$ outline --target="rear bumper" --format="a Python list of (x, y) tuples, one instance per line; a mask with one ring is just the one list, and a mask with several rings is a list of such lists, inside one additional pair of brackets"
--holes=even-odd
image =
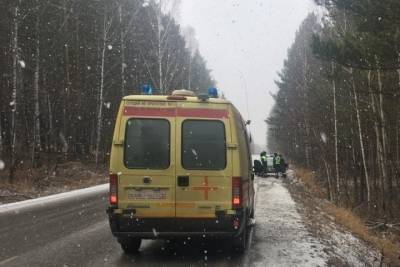
[[(120, 238), (123, 237), (136, 237), (146, 239), (164, 239), (185, 237), (214, 238), (236, 237), (240, 235), (244, 229), (247, 223), (245, 213), (239, 210), (236, 215), (220, 215), (215, 218), (139, 218), (125, 214), (115, 214), (111, 207), (107, 211), (109, 217), (110, 227), (113, 235)], [(240, 223), (239, 229), (234, 227), (234, 221), (239, 219)]]
[(136, 237), (144, 239), (163, 239), (184, 238), (188, 237), (197, 238), (228, 238), (238, 236), (239, 234), (227, 232), (113, 232), (113, 235), (118, 238), (121, 237), (121, 238), (126, 237)]

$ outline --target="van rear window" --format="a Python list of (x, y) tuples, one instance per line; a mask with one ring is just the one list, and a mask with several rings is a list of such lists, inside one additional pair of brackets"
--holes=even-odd
[(182, 165), (185, 169), (204, 170), (221, 170), (226, 168), (226, 147), (225, 128), (223, 123), (219, 121), (201, 120), (184, 120), (182, 127)]
[(124, 153), (124, 163), (127, 168), (148, 169), (167, 169), (170, 164), (170, 125), (168, 121), (163, 119), (128, 119), (126, 127)]

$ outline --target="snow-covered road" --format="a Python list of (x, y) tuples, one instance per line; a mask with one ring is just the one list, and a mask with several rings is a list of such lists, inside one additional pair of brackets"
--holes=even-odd
[[(327, 240), (313, 235), (307, 226), (312, 219), (304, 217), (302, 204), (294, 201), (287, 188), (288, 183), (280, 179), (256, 177), (256, 224), (250, 229), (248, 250), (244, 255), (238, 255), (231, 250), (228, 242), (220, 240), (185, 240), (173, 242), (145, 240), (142, 244), (140, 255), (130, 256), (123, 254), (118, 244), (110, 232), (105, 212), (107, 202), (105, 186), (83, 191), (82, 197), (78, 192), (72, 193), (76, 202), (69, 201), (70, 194), (44, 199), (13, 205), (18, 212), (12, 212), (12, 205), (2, 207), (4, 211), (0, 213), (0, 266), (129, 266), (133, 263), (137, 266), (280, 266), (336, 266), (333, 260), (340, 259), (340, 266), (369, 266), (375, 254), (368, 254), (368, 247), (353, 235), (339, 231), (339, 227), (334, 224), (329, 228), (333, 236)], [(364, 255), (369, 255), (364, 261), (359, 259)], [(95, 190), (99, 190), (98, 195), (92, 195)], [(288, 179), (294, 179), (290, 174)], [(61, 201), (64, 196), (67, 201)]]

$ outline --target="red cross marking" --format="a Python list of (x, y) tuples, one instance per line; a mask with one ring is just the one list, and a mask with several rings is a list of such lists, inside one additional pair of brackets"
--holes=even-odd
[(193, 190), (200, 191), (204, 191), (204, 199), (207, 200), (208, 200), (208, 194), (210, 191), (214, 191), (218, 190), (218, 187), (213, 187), (209, 186), (208, 179), (208, 177), (204, 177), (204, 179), (203, 186), (201, 186), (193, 187)]

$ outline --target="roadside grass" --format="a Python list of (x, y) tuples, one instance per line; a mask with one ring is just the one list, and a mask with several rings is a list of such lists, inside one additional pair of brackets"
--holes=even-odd
[(308, 170), (303, 168), (296, 168), (295, 173), (296, 173), (296, 177), (304, 184), (306, 189), (310, 193), (315, 197), (321, 198), (325, 198), (326, 194), (322, 188), (318, 183), (317, 178), (314, 172)]
[[(394, 240), (391, 239), (389, 235), (384, 236), (379, 232), (373, 232), (366, 226), (363, 219), (348, 209), (336, 206), (334, 203), (330, 202), (323, 204), (323, 211), (334, 218), (335, 221), (346, 228), (354, 234), (371, 245), (376, 248), (382, 253), (383, 257), (382, 261), (393, 266), (400, 266), (400, 244)], [(320, 185), (315, 173), (309, 170), (301, 168), (297, 168), (295, 171), (297, 180), (299, 179), (308, 193), (314, 197), (319, 198), (326, 198), (326, 194)]]
[(370, 231), (366, 225), (364, 224), (363, 220), (347, 209), (338, 207), (331, 203), (324, 205), (324, 211), (333, 216), (336, 222), (344, 226), (359, 237), (365, 241), (371, 244), (375, 247), (379, 249), (384, 257), (384, 262), (389, 262), (398, 266), (400, 265), (400, 246), (393, 241), (386, 238), (385, 239), (381, 237)]
[(4, 172), (4, 175), (0, 174), (0, 202), (10, 202), (33, 198), (32, 197), (37, 194), (37, 190), (35, 188), (35, 181), (39, 171), (24, 170), (20, 170), (16, 172), (14, 180), (11, 183), (8, 178), (8, 173)]
[(8, 176), (8, 172), (0, 172), (0, 204), (35, 198), (69, 191), (88, 187), (108, 182), (108, 177), (104, 168), (98, 168), (92, 164), (85, 164), (81, 162), (71, 162), (73, 161), (53, 166), (42, 166), (44, 167), (34, 169), (22, 166), (15, 172), (15, 176), (12, 182), (9, 181)]

